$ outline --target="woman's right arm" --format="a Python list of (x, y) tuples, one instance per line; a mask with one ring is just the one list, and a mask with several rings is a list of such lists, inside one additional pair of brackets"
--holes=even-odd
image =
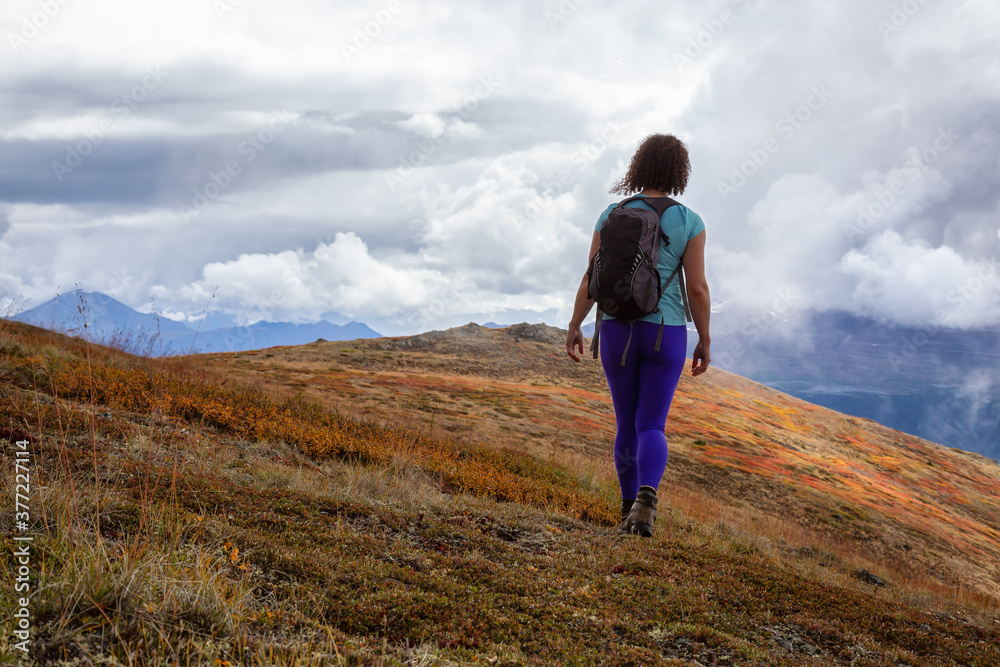
[(707, 370), (711, 360), (710, 347), (711, 339), (709, 329), (711, 306), (708, 284), (705, 275), (705, 263), (704, 254), (706, 233), (703, 231), (688, 241), (682, 260), (685, 276), (688, 299), (692, 317), (699, 336), (699, 341), (692, 355), (692, 376), (698, 376)]
[[(574, 311), (568, 329), (566, 347), (567, 355), (575, 361), (580, 361), (580, 357), (583, 353), (584, 339), (581, 328), (583, 321), (589, 313), (595, 303), (589, 296), (589, 280), (585, 272), (578, 289), (574, 304)], [(592, 238), (592, 243), (588, 258), (588, 268), (590, 262), (600, 246), (600, 233), (595, 231)], [(579, 354), (575, 353), (574, 348), (579, 349)]]

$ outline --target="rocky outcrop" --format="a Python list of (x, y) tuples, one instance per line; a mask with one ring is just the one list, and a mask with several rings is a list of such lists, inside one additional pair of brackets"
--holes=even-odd
[(485, 328), (475, 323), (471, 323), (445, 330), (437, 330), (406, 337), (377, 339), (370, 343), (373, 348), (389, 351), (394, 350), (415, 350), (424, 349), (437, 352), (462, 353), (485, 348), (494, 345), (505, 338), (512, 339), (516, 342), (530, 342), (548, 345), (558, 345), (565, 341), (566, 331), (543, 324), (521, 323), (498, 329)]

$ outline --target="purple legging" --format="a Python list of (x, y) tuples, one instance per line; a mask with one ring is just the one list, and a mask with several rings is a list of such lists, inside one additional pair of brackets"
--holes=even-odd
[(664, 473), (668, 456), (668, 448), (664, 427), (675, 390), (686, 362), (687, 328), (683, 325), (665, 325), (659, 352), (653, 352), (660, 324), (640, 321), (635, 322), (624, 366), (620, 363), (630, 332), (630, 325), (617, 320), (604, 320), (600, 328), (600, 354), (615, 408), (617, 430), (614, 448), (614, 457), (623, 499), (635, 499), (640, 485), (648, 485), (656, 489)]

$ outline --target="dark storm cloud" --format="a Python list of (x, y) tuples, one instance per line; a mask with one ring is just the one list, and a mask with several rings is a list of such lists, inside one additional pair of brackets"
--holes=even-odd
[[(393, 110), (354, 110), (350, 106), (360, 91), (324, 88), (324, 101), (340, 106), (323, 110), (306, 106), (315, 95), (302, 83), (262, 91), (244, 74), (214, 68), (166, 70), (152, 67), (142, 76), (110, 71), (50, 74), (35, 78), (17, 78), (3, 82), (2, 91), (13, 102), (1, 112), (8, 123), (29, 123), (40, 111), (53, 117), (87, 113), (94, 117), (82, 129), (63, 139), (8, 137), (0, 141), (0, 200), (14, 203), (63, 204), (119, 203), (123, 205), (180, 206), (232, 160), (240, 165), (240, 173), (225, 190), (228, 195), (276, 181), (340, 170), (381, 170), (406, 165), (427, 139), (401, 126), (413, 113)], [(445, 165), (476, 156), (493, 156), (530, 147), (540, 141), (573, 141), (580, 133), (585, 118), (580, 110), (555, 103), (530, 99), (464, 99), (434, 111), (445, 122), (473, 123), (483, 129), (475, 140), (450, 131), (433, 146), (434, 154), (427, 164)], [(234, 108), (267, 116), (269, 121), (229, 132), (224, 116)], [(170, 131), (124, 133), (121, 128), (127, 121), (158, 122)], [(296, 117), (272, 137), (268, 126), (272, 117)]]
[(238, 133), (190, 137), (126, 138), (107, 137), (98, 144), (86, 138), (42, 141), (8, 140), (0, 143), (0, 199), (11, 202), (54, 203), (109, 202), (169, 206), (187, 199), (189, 190), (204, 185), (210, 174), (224, 169), (227, 162), (238, 161), (242, 166), (240, 177), (233, 179), (233, 192), (277, 179), (292, 178), (304, 174), (344, 169), (382, 169), (392, 166), (406, 145), (406, 134), (383, 122), (382, 129), (362, 128), (350, 134), (324, 132), (306, 126), (290, 127), (271, 138), (266, 125)]
[[(382, 324), (401, 313), (441, 303), (440, 290), (461, 284), (463, 298), (434, 313), (558, 308), (565, 318), (597, 214), (615, 197), (607, 193), (643, 135), (675, 131), (688, 141), (694, 170), (683, 201), (703, 215), (709, 230), (713, 296), (758, 312), (789, 284), (801, 289), (797, 309), (855, 308), (913, 322), (927, 316), (921, 304), (945, 300), (951, 287), (977, 275), (975, 261), (997, 254), (998, 151), (997, 51), (991, 31), (998, 12), (988, 3), (910, 3), (902, 15), (894, 2), (840, 4), (759, 0), (658, 4), (636, 0), (613, 6), (583, 3), (452, 4), (445, 1), (408, 5), (347, 61), (341, 48), (372, 16), (369, 7), (292, 3), (277, 15), (245, 2), (224, 17), (165, 2), (152, 23), (146, 7), (71, 13), (25, 48), (0, 76), (0, 198), (10, 218), (2, 241), (21, 251), (3, 278), (37, 297), (61, 280), (95, 279), (94, 290), (112, 281), (105, 264), (129, 266), (133, 303), (153, 286), (180, 311), (201, 303), (218, 280), (231, 282), (218, 304), (235, 312), (289, 280), (286, 316), (337, 309), (364, 317), (367, 304), (378, 302)], [(958, 315), (966, 325), (995, 322), (1000, 308), (988, 285)], [(70, 172), (53, 169), (109, 118), (114, 126)], [(862, 208), (876, 205), (899, 178), (904, 187), (870, 226), (851, 234)], [(283, 110), (295, 117), (249, 159), (248, 141)], [(906, 177), (914, 156), (926, 155), (943, 132), (956, 136), (914, 180)], [(760, 153), (751, 175), (724, 197), (718, 188)], [(184, 225), (177, 213), (200, 195), (208, 205)], [(360, 275), (395, 276), (403, 286), (351, 281)]]

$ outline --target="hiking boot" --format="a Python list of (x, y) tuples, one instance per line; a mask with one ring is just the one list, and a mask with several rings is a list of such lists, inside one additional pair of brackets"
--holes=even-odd
[(628, 519), (630, 511), (635, 501), (623, 499), (621, 507), (621, 522), (618, 528), (618, 532), (623, 533), (630, 533)]
[(627, 520), (627, 528), (631, 533), (646, 537), (651, 537), (655, 520), (657, 503), (656, 491), (652, 486), (644, 485), (639, 487), (637, 497), (629, 513)]

